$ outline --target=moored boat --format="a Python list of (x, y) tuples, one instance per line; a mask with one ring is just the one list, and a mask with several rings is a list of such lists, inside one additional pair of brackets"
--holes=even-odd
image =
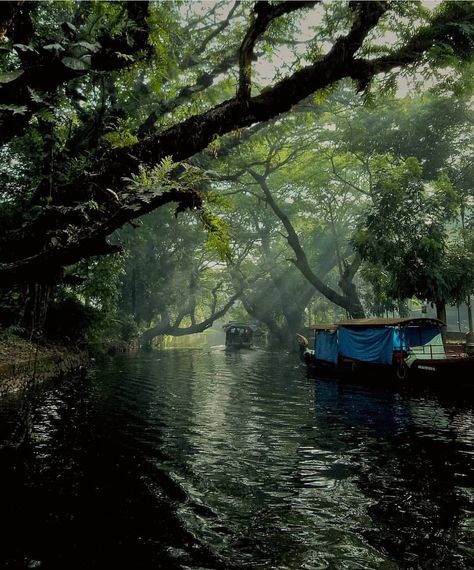
[(332, 324), (321, 324), (311, 327), (314, 332), (314, 344), (312, 349), (306, 348), (302, 353), (309, 370), (320, 376), (330, 376), (345, 377), (349, 375), (379, 381), (390, 379), (398, 382), (440, 384), (453, 385), (470, 385), (474, 387), (474, 358), (461, 353), (454, 354), (447, 352), (442, 333), (444, 322), (431, 318), (393, 318), (391, 319), (355, 319)]

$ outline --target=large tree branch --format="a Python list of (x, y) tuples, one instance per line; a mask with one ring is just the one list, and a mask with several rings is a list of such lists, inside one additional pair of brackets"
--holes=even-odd
[[(167, 156), (171, 156), (176, 162), (186, 159), (202, 150), (217, 137), (234, 130), (268, 120), (290, 110), (295, 105), (313, 93), (346, 77), (361, 78), (370, 76), (381, 71), (386, 71), (400, 65), (399, 59), (387, 56), (376, 60), (355, 59), (355, 55), (365, 38), (388, 8), (387, 4), (376, 2), (362, 2), (357, 5), (353, 25), (347, 36), (339, 37), (330, 51), (322, 58), (245, 101), (235, 97), (203, 113), (190, 118), (164, 131), (143, 138), (133, 146), (112, 150), (97, 159), (93, 178), (87, 174), (58, 190), (54, 198), (56, 204), (73, 204), (92, 199), (94, 188), (101, 188), (105, 197), (105, 189), (112, 188), (119, 194), (118, 202), (100, 199), (100, 219), (89, 234), (86, 228), (81, 228), (78, 239), (60, 246), (51, 248), (43, 236), (37, 236), (37, 248), (16, 263), (0, 265), (0, 276), (26, 276), (29, 269), (39, 268), (44, 259), (49, 265), (71, 263), (79, 260), (83, 255), (84, 250), (88, 251), (98, 233), (103, 243), (103, 237), (128, 221), (173, 200), (181, 201), (182, 196), (165, 196), (156, 198), (143, 206), (134, 201), (130, 205), (124, 178), (138, 172), (140, 164), (154, 166)], [(424, 30), (409, 42), (409, 48), (399, 50), (399, 55), (403, 57), (403, 65), (419, 61), (426, 50), (438, 40), (449, 41), (440, 16), (431, 32)], [(457, 22), (462, 23), (467, 15), (459, 14)], [(454, 17), (445, 15), (444, 21)], [(428, 34), (431, 41), (426, 40)]]
[(183, 104), (189, 102), (190, 98), (202, 92), (210, 87), (218, 76), (230, 70), (237, 63), (237, 54), (231, 54), (223, 59), (209, 71), (204, 71), (198, 75), (193, 84), (183, 87), (176, 96), (171, 99), (162, 101), (157, 105), (138, 129), (138, 136), (141, 138), (147, 136), (152, 135), (155, 129), (155, 122), (162, 116), (173, 111)]
[[(236, 98), (229, 100), (206, 112), (188, 119), (163, 132), (145, 138), (131, 147), (113, 150), (104, 156), (102, 162), (102, 173), (94, 178), (94, 185), (103, 188), (112, 187), (118, 190), (124, 187), (123, 178), (138, 170), (139, 164), (155, 165), (170, 154), (177, 162), (197, 153), (210, 143), (215, 137), (244, 126), (266, 121), (277, 115), (286, 111), (315, 91), (348, 75), (351, 69), (352, 55), (360, 46), (366, 34), (376, 23), (385, 10), (377, 3), (378, 8), (363, 9), (367, 17), (358, 19), (347, 37), (339, 38), (331, 51), (322, 60), (295, 73), (245, 103)], [(75, 181), (63, 189), (62, 194), (69, 204), (74, 198), (74, 187), (82, 189), (90, 184), (87, 179)], [(61, 197), (57, 195), (56, 199), (61, 204)]]
[(398, 67), (406, 67), (420, 60), (421, 56), (437, 45), (445, 47), (452, 47), (464, 57), (471, 56), (474, 50), (474, 34), (467, 31), (469, 26), (472, 31), (474, 24), (474, 12), (472, 8), (472, 2), (452, 3), (455, 9), (454, 13), (450, 10), (445, 10), (432, 20), (429, 25), (422, 28), (400, 48), (389, 54), (372, 60), (358, 58), (354, 59), (351, 77), (359, 82), (359, 89), (363, 90), (375, 75), (386, 72)]
[(251, 90), (251, 64), (254, 54), (254, 48), (257, 41), (266, 30), (273, 20), (283, 15), (300, 9), (304, 7), (314, 6), (318, 1), (303, 1), (297, 0), (287, 1), (283, 1), (273, 4), (265, 0), (257, 1), (254, 8), (256, 16), (251, 26), (248, 30), (241, 44), (239, 55), (239, 84), (237, 94), (238, 99), (246, 101), (250, 98)]
[(215, 310), (212, 314), (201, 322), (187, 327), (182, 327), (170, 325), (169, 321), (163, 321), (143, 333), (142, 338), (142, 343), (145, 345), (150, 345), (152, 339), (160, 335), (181, 336), (203, 332), (212, 326), (215, 321), (225, 315), (227, 312), (242, 294), (243, 290), (239, 289), (219, 310)]
[(145, 139), (125, 150), (119, 149), (107, 158), (117, 167), (129, 162), (126, 155), (132, 155), (146, 164), (156, 164), (165, 156), (170, 155), (178, 161), (192, 156), (207, 146), (216, 136), (220, 136), (230, 131), (268, 120), (291, 109), (295, 105), (313, 93), (346, 77), (351, 77), (352, 71), (353, 56), (360, 47), (364, 39), (386, 10), (386, 6), (378, 2), (363, 3), (360, 10), (365, 16), (356, 19), (352, 28), (348, 35), (338, 39), (328, 54), (313, 64), (297, 71), (256, 96), (244, 101), (237, 96), (199, 115), (193, 116), (179, 124)]
[[(58, 243), (54, 246), (49, 239), (44, 248), (30, 256), (8, 263), (0, 263), (0, 273), (3, 283), (22, 281), (35, 273), (37, 279), (48, 278), (48, 272), (55, 271), (57, 267), (69, 265), (75, 263), (81, 259), (120, 251), (120, 247), (106, 243), (106, 237), (121, 227), (126, 223), (171, 202), (178, 202), (178, 211), (201, 208), (202, 200), (200, 195), (193, 191), (185, 191), (171, 190), (158, 195), (144, 196), (138, 196), (127, 204), (119, 207), (115, 212), (91, 225), (80, 225), (75, 236), (63, 229), (58, 232), (56, 227), (53, 236)], [(62, 221), (61, 229), (67, 227), (69, 221), (67, 217)]]
[(351, 299), (338, 293), (324, 283), (311, 269), (306, 255), (302, 247), (297, 234), (289, 218), (277, 204), (269, 188), (265, 177), (260, 175), (251, 169), (249, 172), (260, 186), (266, 198), (267, 202), (284, 226), (287, 233), (287, 239), (288, 243), (294, 252), (296, 257), (294, 263), (303, 275), (314, 287), (318, 291), (328, 299), (337, 305), (347, 310), (354, 317), (364, 316), (362, 308), (354, 306)]

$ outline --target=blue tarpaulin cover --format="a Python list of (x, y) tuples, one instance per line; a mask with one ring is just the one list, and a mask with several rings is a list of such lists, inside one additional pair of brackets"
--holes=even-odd
[(439, 327), (422, 327), (424, 328), (407, 327), (406, 331), (406, 335), (409, 351), (412, 358), (421, 359), (445, 359), (446, 357), (445, 349), (441, 333)]
[(430, 327), (405, 327), (405, 336), (409, 347), (419, 346), (423, 346), (432, 342), (440, 333), (439, 327)]
[(366, 362), (388, 364), (392, 363), (394, 343), (394, 330), (391, 328), (370, 328), (354, 330), (340, 326), (338, 333), (339, 339), (339, 353), (343, 356)]
[(406, 333), (406, 329), (399, 329), (395, 328), (393, 331), (393, 344), (395, 350), (408, 350), (408, 339)]
[(438, 359), (442, 359), (446, 357), (442, 335), (438, 326), (409, 326), (399, 330), (394, 328), (394, 349), (407, 351), (418, 359), (428, 359), (433, 358)]
[(337, 331), (319, 331), (315, 337), (315, 358), (336, 364), (338, 359), (338, 346)]

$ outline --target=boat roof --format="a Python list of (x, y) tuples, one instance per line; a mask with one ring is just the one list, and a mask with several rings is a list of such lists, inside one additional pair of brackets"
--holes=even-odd
[(257, 327), (255, 325), (247, 323), (231, 322), (230, 322), (222, 326), (225, 329), (230, 328), (232, 327), (242, 329), (247, 329), (253, 331), (255, 331)]
[(313, 330), (319, 330), (326, 331), (337, 330), (338, 327), (357, 328), (389, 327), (400, 326), (416, 326), (420, 327), (425, 326), (444, 326), (443, 322), (435, 318), (415, 317), (402, 318), (398, 317), (396, 318), (374, 318), (354, 319), (342, 321), (335, 323), (326, 323), (311, 325), (309, 328)]

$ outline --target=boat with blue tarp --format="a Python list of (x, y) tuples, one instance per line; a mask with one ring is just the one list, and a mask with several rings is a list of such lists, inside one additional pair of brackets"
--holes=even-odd
[(310, 327), (314, 332), (313, 347), (304, 346), (300, 336), (303, 357), (310, 370), (318, 374), (327, 376), (354, 375), (373, 378), (391, 377), (399, 380), (427, 380), (431, 382), (447, 380), (448, 375), (451, 380), (474, 385), (474, 358), (461, 353), (453, 354), (449, 352), (443, 339), (443, 322), (433, 318), (376, 318), (372, 319), (354, 319), (331, 324), (320, 324)]

